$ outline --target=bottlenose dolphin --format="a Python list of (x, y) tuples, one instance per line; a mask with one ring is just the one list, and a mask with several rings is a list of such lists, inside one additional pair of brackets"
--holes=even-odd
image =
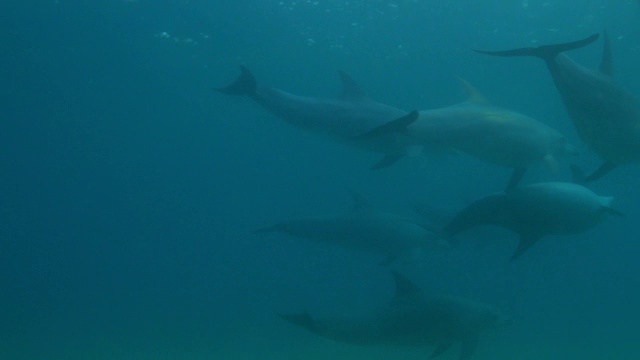
[(527, 168), (536, 163), (544, 162), (555, 172), (558, 168), (557, 157), (576, 151), (564, 136), (554, 129), (523, 114), (490, 105), (486, 99), (467, 83), (462, 81), (469, 95), (468, 101), (447, 107), (411, 113), (404, 117), (385, 124), (362, 135), (361, 138), (371, 138), (382, 134), (401, 133), (415, 139), (426, 147), (448, 149), (464, 153), (481, 160), (514, 169), (507, 188), (513, 188), (524, 175)]
[(640, 102), (613, 80), (613, 67), (610, 42), (605, 31), (603, 53), (599, 70), (592, 70), (577, 64), (562, 52), (587, 46), (599, 38), (598, 34), (574, 42), (504, 51), (476, 51), (481, 53), (498, 56), (532, 56), (541, 58), (546, 64), (577, 132), (583, 141), (598, 155), (605, 161), (595, 172), (581, 180), (585, 182), (594, 181), (605, 175), (620, 164), (640, 162)]
[(241, 74), (232, 84), (216, 90), (226, 94), (248, 96), (259, 105), (290, 124), (314, 133), (320, 134), (350, 145), (370, 151), (383, 153), (384, 157), (371, 168), (378, 169), (392, 165), (402, 157), (419, 153), (421, 149), (417, 146), (412, 146), (400, 134), (392, 134), (384, 138), (359, 140), (354, 137), (382, 124), (406, 115), (406, 111), (391, 106), (376, 102), (369, 98), (359, 85), (348, 75), (341, 71), (339, 73), (343, 88), (342, 94), (336, 98), (322, 98), (299, 96), (274, 88), (258, 87), (254, 75), (245, 67), (241, 65)]
[(475, 352), (481, 331), (505, 325), (509, 322), (508, 318), (499, 311), (491, 306), (462, 298), (449, 296), (426, 296), (409, 280), (397, 272), (392, 272), (395, 284), (395, 297), (385, 306), (365, 317), (353, 318), (315, 319), (307, 313), (281, 315), (285, 320), (302, 327), (320, 336), (341, 342), (357, 345), (376, 345), (381, 344), (399, 346), (436, 346), (430, 358), (440, 356), (455, 343), (461, 342), (460, 360), (469, 359)]
[(387, 264), (399, 258), (409, 256), (414, 250), (432, 249), (438, 247), (447, 247), (447, 242), (438, 235), (435, 229), (430, 229), (419, 220), (412, 218), (378, 210), (372, 206), (360, 195), (353, 193), (354, 204), (351, 210), (345, 214), (331, 217), (319, 217), (295, 219), (257, 230), (258, 233), (278, 232), (315, 241), (334, 244), (346, 248), (377, 254), (384, 256), (383, 264)]
[(565, 235), (583, 232), (601, 222), (607, 214), (621, 214), (610, 206), (614, 198), (600, 196), (583, 186), (574, 183), (548, 182), (516, 187), (511, 191), (488, 196), (476, 201), (465, 208), (444, 228), (444, 235), (451, 238), (460, 233), (475, 227), (483, 225), (492, 225), (509, 229), (519, 234), (519, 244), (513, 255), (512, 260), (520, 256), (541, 238), (548, 235)]

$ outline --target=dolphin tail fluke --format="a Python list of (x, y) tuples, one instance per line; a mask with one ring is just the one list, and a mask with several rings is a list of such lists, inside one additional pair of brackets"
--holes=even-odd
[(229, 85), (225, 87), (214, 89), (217, 91), (225, 94), (232, 95), (256, 96), (257, 83), (255, 78), (253, 74), (244, 66), (240, 66), (241, 73), (235, 81)]
[(563, 52), (584, 47), (594, 42), (599, 38), (599, 34), (595, 34), (586, 38), (576, 41), (558, 44), (546, 45), (535, 47), (522, 48), (504, 51), (492, 51), (478, 50), (474, 49), (475, 52), (495, 56), (509, 57), (524, 56), (532, 56), (541, 58), (548, 62), (553, 60), (557, 55)]
[(418, 111), (413, 111), (407, 115), (379, 126), (359, 136), (355, 137), (356, 140), (361, 139), (369, 139), (386, 134), (402, 132), (411, 124), (418, 120), (419, 116)]
[(307, 311), (302, 313), (294, 314), (278, 314), (281, 318), (295, 325), (302, 327), (311, 331), (316, 331), (316, 323)]

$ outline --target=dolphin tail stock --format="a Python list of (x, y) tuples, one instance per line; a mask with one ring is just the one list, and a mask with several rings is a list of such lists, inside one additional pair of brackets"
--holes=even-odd
[(317, 330), (317, 324), (306, 310), (305, 312), (294, 314), (278, 314), (281, 318), (293, 324), (309, 330), (313, 332)]
[(571, 42), (550, 45), (546, 45), (508, 50), (504, 51), (490, 51), (473, 49), (473, 51), (484, 54), (495, 56), (507, 57), (526, 56), (538, 57), (548, 62), (552, 61), (559, 54), (563, 52), (584, 47), (592, 43), (598, 39), (600, 35), (598, 34), (595, 34), (583, 39)]
[(221, 88), (213, 89), (219, 92), (230, 95), (237, 95), (254, 96), (256, 95), (257, 83), (255, 78), (253, 74), (245, 67), (241, 65), (240, 67), (241, 73), (234, 82), (227, 86)]

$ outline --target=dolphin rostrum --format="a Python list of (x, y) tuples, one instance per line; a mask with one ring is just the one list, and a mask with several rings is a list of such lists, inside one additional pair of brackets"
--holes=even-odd
[(446, 149), (461, 152), (484, 161), (514, 169), (507, 189), (516, 186), (524, 174), (527, 168), (536, 163), (544, 162), (556, 173), (558, 166), (556, 157), (575, 152), (564, 136), (554, 129), (523, 114), (490, 105), (486, 99), (467, 83), (462, 81), (469, 95), (468, 101), (447, 107), (410, 113), (406, 116), (383, 125), (360, 136), (362, 138), (370, 138), (394, 132), (404, 134), (414, 139), (426, 148)]
[(350, 76), (343, 72), (339, 72), (343, 88), (342, 94), (336, 98), (325, 98), (309, 97), (296, 95), (274, 88), (259, 87), (253, 74), (245, 67), (241, 65), (241, 74), (232, 84), (216, 90), (222, 93), (233, 95), (246, 95), (262, 107), (290, 124), (308, 131), (326, 136), (344, 143), (373, 152), (383, 153), (384, 157), (371, 168), (377, 169), (386, 167), (393, 164), (405, 155), (414, 155), (421, 151), (420, 147), (410, 144), (399, 134), (393, 134), (381, 139), (355, 140), (355, 136), (390, 121), (406, 115), (406, 111), (374, 101), (368, 97), (362, 89)]
[(508, 192), (500, 193), (488, 196), (476, 201), (465, 208), (445, 227), (444, 234), (451, 238), (460, 233), (481, 225), (492, 225), (509, 229), (519, 234), (519, 245), (512, 256), (512, 260), (520, 256), (541, 238), (548, 235), (565, 235), (579, 233), (587, 230), (602, 221), (607, 214), (621, 214), (610, 206), (614, 198), (600, 196), (583, 186), (574, 183), (548, 182), (517, 187)]
[(354, 200), (353, 208), (345, 214), (339, 216), (304, 218), (285, 221), (272, 226), (257, 230), (258, 233), (278, 232), (315, 241), (334, 244), (346, 248), (367, 252), (384, 256), (383, 264), (387, 264), (401, 258), (405, 258), (410, 255), (416, 250), (432, 249), (440, 247), (447, 247), (446, 241), (439, 236), (436, 231), (429, 228), (417, 219), (377, 210), (358, 194), (352, 193)]
[(317, 335), (340, 342), (358, 345), (436, 346), (430, 358), (441, 355), (457, 342), (461, 344), (460, 360), (465, 360), (471, 358), (477, 347), (480, 331), (509, 324), (509, 319), (493, 306), (476, 302), (468, 299), (450, 296), (426, 296), (407, 278), (396, 272), (392, 272), (395, 285), (395, 297), (385, 306), (364, 317), (316, 319), (307, 313), (280, 315), (284, 319), (308, 330)]
[(503, 51), (476, 51), (481, 53), (498, 56), (532, 56), (541, 58), (546, 64), (576, 130), (582, 140), (598, 155), (605, 161), (595, 172), (581, 180), (588, 182), (599, 179), (620, 164), (640, 162), (640, 101), (629, 93), (613, 79), (613, 67), (610, 42), (605, 32), (602, 60), (598, 70), (594, 70), (578, 65), (563, 52), (587, 46), (597, 40), (600, 35), (596, 34), (582, 40), (566, 43)]

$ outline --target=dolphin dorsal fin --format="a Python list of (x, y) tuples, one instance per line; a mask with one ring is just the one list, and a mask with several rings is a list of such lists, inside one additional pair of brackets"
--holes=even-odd
[(468, 101), (472, 103), (481, 104), (487, 104), (489, 103), (485, 96), (483, 95), (469, 83), (465, 80), (459, 77), (458, 76), (458, 80), (462, 85), (464, 89), (468, 96)]
[(367, 95), (356, 81), (349, 75), (343, 71), (340, 70), (339, 73), (342, 85), (342, 91), (341, 98), (347, 100), (362, 100), (367, 98)]
[(613, 61), (612, 57), (611, 46), (609, 38), (607, 31), (604, 31), (603, 36), (604, 40), (603, 53), (599, 70), (602, 73), (608, 76), (613, 77)]
[(395, 296), (396, 298), (401, 297), (410, 297), (418, 295), (420, 293), (420, 289), (416, 285), (403, 275), (395, 271), (392, 271), (392, 275), (394, 280), (396, 293)]
[(352, 199), (352, 211), (361, 211), (370, 209), (373, 207), (369, 201), (360, 193), (354, 190), (350, 190), (350, 194)]

